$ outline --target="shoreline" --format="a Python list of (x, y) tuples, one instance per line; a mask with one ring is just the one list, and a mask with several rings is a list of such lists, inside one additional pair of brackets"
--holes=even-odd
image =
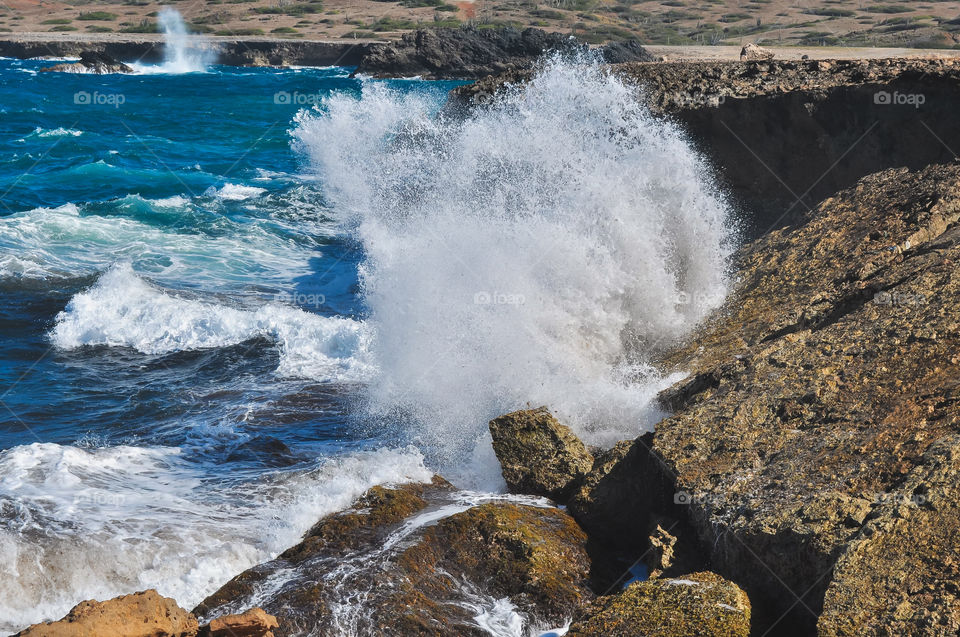
[[(218, 54), (217, 64), (246, 67), (291, 66), (356, 66), (373, 46), (397, 41), (389, 39), (305, 39), (262, 36), (232, 36), (192, 35), (190, 44), (196, 48), (217, 50)], [(164, 34), (86, 34), (25, 32), (0, 36), (0, 57), (31, 59), (77, 57), (84, 51), (93, 51), (124, 61), (160, 62), (163, 58)], [(960, 50), (946, 49), (918, 49), (895, 47), (788, 47), (766, 47), (774, 53), (777, 60), (824, 59), (843, 60), (908, 59), (960, 59)], [(740, 46), (643, 45), (647, 51), (666, 62), (706, 62), (739, 61)]]

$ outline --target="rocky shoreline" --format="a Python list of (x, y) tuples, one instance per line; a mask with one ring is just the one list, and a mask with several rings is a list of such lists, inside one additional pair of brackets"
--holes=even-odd
[[(544, 630), (565, 625), (578, 637), (609, 635), (956, 635), (960, 629), (960, 479), (960, 277), (960, 168), (949, 147), (960, 147), (960, 120), (952, 111), (960, 90), (960, 65), (944, 60), (623, 64), (614, 70), (637, 84), (637, 98), (686, 129), (732, 192), (750, 239), (734, 257), (734, 288), (728, 299), (688, 343), (661, 353), (659, 367), (688, 375), (658, 397), (670, 414), (653, 432), (605, 450), (588, 449), (545, 408), (510, 413), (490, 423), (495, 451), (514, 497), (476, 499), (438, 477), (430, 484), (375, 487), (347, 511), (320, 520), (299, 543), (272, 561), (239, 574), (191, 612), (195, 622), (184, 630), (150, 634), (198, 634), (199, 623), (259, 606), (278, 622), (253, 634), (296, 635), (312, 627), (326, 633), (457, 635), (487, 634), (476, 621), (476, 609), (493, 599)], [(515, 70), (453, 91), (450, 108), (479, 108), (507, 84), (526, 81), (529, 72)], [(74, 635), (37, 628), (22, 635)]]

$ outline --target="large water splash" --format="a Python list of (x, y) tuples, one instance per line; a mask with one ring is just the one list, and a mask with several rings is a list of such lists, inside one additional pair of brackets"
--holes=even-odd
[(433, 116), (434, 106), (413, 94), (402, 95), (376, 82), (365, 85), (361, 100), (344, 94), (329, 97), (320, 112), (300, 113), (295, 136), (314, 164), (341, 216), (361, 242), (367, 256), (361, 275), (380, 375), (369, 390), (372, 411), (410, 424), (413, 435), (449, 475), (472, 463), (464, 473), (497, 474), (485, 438), (487, 419), (509, 410), (546, 404), (590, 442), (605, 445), (650, 429), (661, 416), (652, 399), (666, 381), (648, 363), (653, 352), (682, 338), (723, 299), (727, 287), (726, 263), (735, 242), (728, 209), (715, 189), (705, 163), (673, 125), (655, 119), (638, 103), (634, 89), (592, 63), (549, 60), (534, 79), (462, 121)]
[(174, 73), (204, 72), (212, 62), (213, 52), (192, 41), (192, 37), (180, 13), (176, 10), (165, 6), (159, 13), (158, 22), (164, 35), (164, 63), (158, 67), (153, 67), (154, 72)]

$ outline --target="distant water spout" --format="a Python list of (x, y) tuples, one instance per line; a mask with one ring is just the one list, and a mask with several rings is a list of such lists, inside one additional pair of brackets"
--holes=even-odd
[(179, 73), (204, 72), (210, 62), (211, 51), (203, 48), (197, 48), (191, 40), (191, 35), (180, 13), (174, 9), (166, 7), (160, 11), (158, 20), (164, 36), (164, 61), (159, 70), (166, 73)]

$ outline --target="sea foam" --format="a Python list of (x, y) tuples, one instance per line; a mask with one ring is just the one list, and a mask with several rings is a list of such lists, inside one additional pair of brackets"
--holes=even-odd
[(267, 474), (253, 482), (218, 481), (182, 459), (179, 449), (162, 447), (146, 448), (127, 446), (87, 449), (48, 443), (18, 446), (0, 453), (0, 600), (0, 632), (15, 631), (38, 621), (61, 617), (81, 599), (105, 599), (152, 587), (189, 609), (236, 574), (275, 555), (299, 541), (303, 533), (322, 516), (345, 508), (368, 488), (381, 483), (427, 481), (431, 476), (418, 452), (410, 449), (372, 451), (325, 459), (310, 469)]
[(678, 341), (723, 300), (727, 286), (726, 265), (736, 239), (728, 207), (715, 188), (707, 166), (675, 126), (652, 117), (637, 98), (636, 90), (589, 61), (553, 58), (529, 83), (506, 90), (495, 103), (477, 108), (465, 119), (434, 117), (435, 105), (414, 93), (404, 93), (368, 81), (360, 98), (344, 94), (329, 96), (318, 110), (300, 113), (294, 133), (297, 145), (310, 159), (344, 225), (363, 244), (362, 286), (374, 341), (373, 358), (380, 371), (367, 392), (372, 413), (403, 417), (443, 470), (455, 473), (471, 462), (496, 474), (496, 462), (489, 462), (486, 422), (499, 413), (546, 403), (589, 442), (605, 445), (650, 429), (663, 414), (653, 405), (656, 392), (670, 381), (650, 366), (651, 354)]
[(373, 371), (367, 360), (369, 335), (364, 323), (346, 318), (321, 316), (279, 303), (267, 304), (256, 310), (239, 309), (218, 303), (180, 296), (153, 286), (136, 275), (128, 264), (121, 264), (106, 271), (92, 288), (73, 297), (63, 312), (58, 315), (50, 337), (54, 344), (65, 349), (94, 345), (130, 347), (147, 354), (156, 354), (230, 346), (259, 337), (274, 339), (281, 351), (278, 375), (324, 381), (355, 382), (367, 378)]

